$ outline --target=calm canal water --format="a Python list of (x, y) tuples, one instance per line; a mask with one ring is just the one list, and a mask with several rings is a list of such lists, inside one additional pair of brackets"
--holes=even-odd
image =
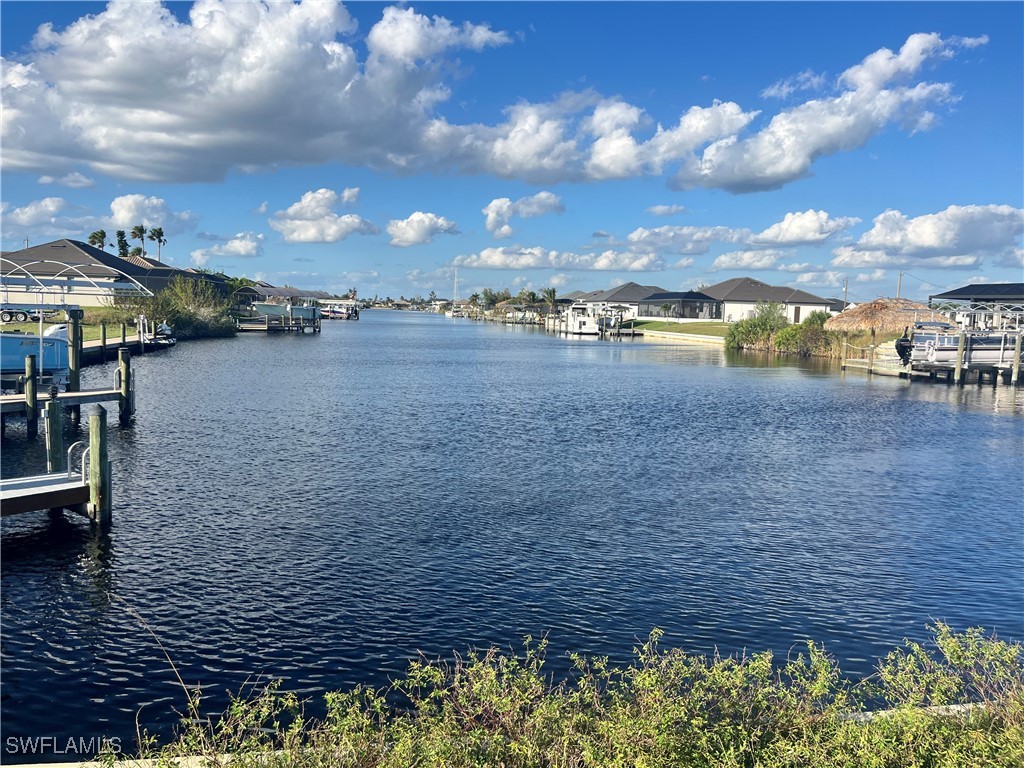
[[(565, 670), (567, 650), (625, 659), (654, 626), (667, 630), (666, 643), (699, 653), (773, 649), (783, 656), (808, 637), (824, 644), (850, 674), (863, 674), (905, 636), (924, 640), (930, 620), (988, 628), (1009, 639), (1024, 640), (1024, 396), (1007, 388), (950, 387), (834, 373), (820, 363), (777, 362), (698, 346), (566, 338), (425, 314), (370, 311), (357, 323), (327, 322), (321, 335), (195, 342), (136, 360), (139, 414), (129, 429), (111, 425), (115, 512), (109, 533), (95, 532), (85, 520), (31, 513), (2, 522), (2, 721), (4, 738), (116, 736), (131, 745), (137, 714), (144, 727), (167, 730), (185, 704), (174, 675), (152, 635), (123, 606), (128, 603), (162, 642), (188, 685), (202, 685), (213, 712), (249, 678), (283, 678), (285, 688), (310, 696), (360, 683), (383, 685), (421, 651), (431, 658), (486, 645), (519, 646), (524, 635), (549, 635), (553, 670)], [(45, 465), (42, 440), (26, 441), (22, 425), (12, 424), (3, 443), (3, 476), (37, 473)], [(112, 381), (112, 366), (87, 369), (86, 387)], [(5, 749), (4, 762), (26, 759)]]

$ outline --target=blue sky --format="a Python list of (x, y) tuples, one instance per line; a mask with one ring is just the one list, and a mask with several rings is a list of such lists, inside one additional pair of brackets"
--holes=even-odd
[(166, 234), (163, 261), (339, 293), (356, 286), (361, 296), (451, 295), (456, 267), (463, 298), (483, 288), (599, 290), (631, 280), (680, 291), (742, 275), (823, 295), (865, 299), (894, 294), (902, 272), (902, 295), (917, 298), (969, 283), (1024, 281), (1024, 3), (356, 3), (144, 2), (2, 2), (3, 64), (2, 249), (66, 237), (85, 240), (92, 231), (160, 225)]

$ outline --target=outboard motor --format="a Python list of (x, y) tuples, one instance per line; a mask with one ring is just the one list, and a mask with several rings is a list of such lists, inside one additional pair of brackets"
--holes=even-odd
[(51, 326), (44, 331), (43, 336), (49, 338), (56, 338), (68, 341), (69, 339), (69, 326), (64, 323), (59, 323)]
[(907, 366), (910, 362), (913, 348), (913, 343), (908, 335), (908, 328), (905, 327), (903, 335), (895, 341), (895, 348), (903, 366)]

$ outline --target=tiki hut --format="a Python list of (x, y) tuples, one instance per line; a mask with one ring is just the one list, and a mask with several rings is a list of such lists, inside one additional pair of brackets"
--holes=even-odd
[(922, 304), (906, 299), (879, 298), (844, 311), (838, 315), (831, 318), (824, 323), (825, 330), (840, 332), (870, 332), (873, 338), (876, 333), (889, 334), (898, 334), (908, 327), (912, 327), (916, 322), (933, 321), (949, 322), (947, 315), (932, 310)]

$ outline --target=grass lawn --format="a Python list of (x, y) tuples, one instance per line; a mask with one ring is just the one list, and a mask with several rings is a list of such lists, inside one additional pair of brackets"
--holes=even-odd
[[(38, 333), (40, 325), (36, 322), (19, 323), (12, 322), (3, 324), (0, 328), (3, 332), (14, 331), (19, 331), (32, 334)], [(101, 339), (101, 329), (99, 325), (82, 324), (82, 330), (83, 342), (93, 341)], [(120, 324), (107, 323), (107, 342), (120, 338)], [(127, 328), (128, 336), (136, 336), (136, 331), (133, 325)], [(43, 332), (53, 323), (44, 323)]]
[(730, 327), (730, 323), (716, 322), (704, 322), (682, 323), (667, 321), (634, 321), (633, 327), (644, 330), (714, 336), (724, 338)]

